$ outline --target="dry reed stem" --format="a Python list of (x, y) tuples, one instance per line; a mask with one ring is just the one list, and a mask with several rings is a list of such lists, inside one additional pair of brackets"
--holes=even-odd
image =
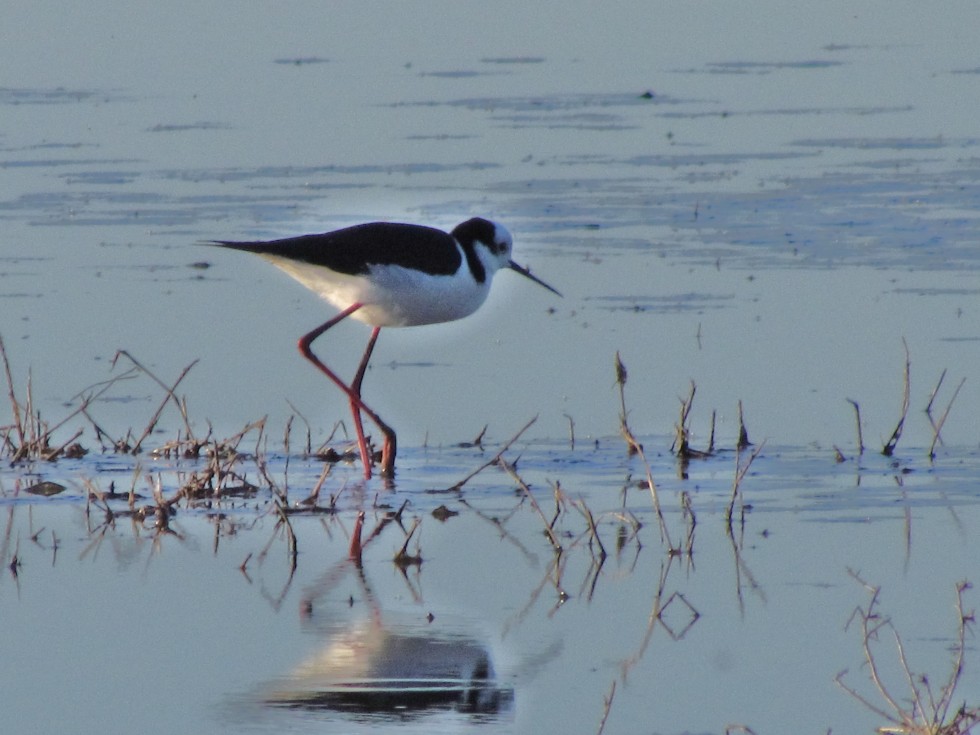
[[(54, 448), (49, 448), (41, 452), (40, 458), (47, 461), (53, 461), (67, 453), (69, 446), (84, 433), (82, 429), (78, 429), (70, 438), (60, 445)], [(48, 435), (55, 430), (53, 429), (47, 432)], [(79, 456), (78, 452), (74, 452), (74, 456)], [(78, 451), (84, 454), (84, 450), (79, 449)]]
[[(665, 519), (659, 500), (659, 495), (656, 484), (653, 478), (651, 467), (640, 444), (636, 442), (638, 449), (638, 453), (644, 466), (647, 485), (650, 492), (655, 513), (657, 517), (661, 536), (661, 541), (666, 544), (668, 551), (672, 554), (676, 552), (676, 548), (672, 543)], [(632, 439), (632, 432), (628, 434)]]
[(706, 459), (714, 454), (715, 447), (716, 411), (712, 409), (709, 430), (708, 448), (703, 450), (693, 448), (690, 443), (691, 433), (690, 425), (693, 403), (696, 393), (696, 383), (692, 380), (690, 384), (690, 391), (687, 398), (680, 398), (680, 414), (678, 424), (675, 425), (675, 437), (671, 446), (671, 452), (675, 453), (678, 458), (678, 476), (682, 479), (688, 479), (687, 469), (691, 459)]
[(899, 420), (891, 436), (883, 447), (882, 452), (883, 456), (892, 456), (901, 436), (910, 405), (910, 357), (907, 342), (904, 337), (902, 341), (905, 353), (904, 380), (903, 401), (901, 415)]
[[(963, 671), (966, 632), (975, 622), (974, 611), (966, 612), (963, 607), (963, 593), (972, 586), (966, 581), (956, 584), (957, 637), (953, 649), (953, 661), (948, 678), (938, 691), (933, 690), (926, 675), (913, 673), (909, 664), (902, 639), (889, 617), (880, 615), (878, 609), (881, 588), (868, 584), (852, 569), (848, 573), (869, 592), (869, 600), (866, 607), (857, 606), (847, 625), (856, 619), (861, 623), (862, 647), (869, 678), (885, 705), (878, 705), (844, 682), (847, 670), (840, 672), (835, 679), (836, 684), (865, 707), (891, 724), (877, 728), (879, 733), (900, 733), (904, 735), (967, 735), (980, 721), (980, 707), (968, 707), (965, 702), (951, 715), (954, 695)], [(905, 697), (900, 698), (893, 694), (884, 681), (883, 673), (872, 646), (884, 630), (892, 633), (901, 670), (901, 676), (908, 690)]]
[(283, 436), (283, 451), (287, 456), (290, 452), (290, 441), (292, 422), (296, 415), (290, 415), (288, 418), (284, 427)]
[[(937, 422), (932, 422), (932, 417), (930, 412), (932, 403), (934, 396), (930, 398), (929, 407), (927, 407), (927, 413), (933, 426), (934, 432), (933, 438), (929, 450), (929, 455), (930, 459), (935, 459), (935, 449), (937, 442), (942, 443), (941, 436), (941, 432), (953, 404), (965, 382), (966, 378), (964, 377), (957, 386), (944, 411)], [(937, 385), (936, 391), (939, 386)]]
[(304, 424), (306, 428), (306, 434), (305, 455), (308, 456), (312, 453), (312, 429), (310, 423), (302, 413), (296, 408), (294, 404), (287, 399), (287, 404), (296, 416), (298, 416)]
[(597, 730), (597, 735), (602, 735), (608, 718), (615, 695), (616, 689), (616, 680), (614, 679), (611, 684), (609, 692), (603, 698), (604, 706), (599, 726)]
[(497, 464), (507, 472), (518, 485), (540, 518), (544, 527), (545, 532), (551, 542), (554, 549), (560, 553), (563, 548), (551, 524), (547, 519), (536, 499), (533, 494), (530, 487), (517, 472), (514, 464), (509, 463), (500, 456), (497, 460)]
[[(332, 464), (325, 463), (321, 474), (308, 497), (300, 501), (297, 505), (302, 506), (309, 506), (313, 507), (317, 506), (318, 501), (322, 488), (332, 469)], [(335, 508), (336, 500), (336, 496), (331, 496), (330, 509)]]
[(466, 483), (478, 474), (489, 467), (499, 464), (503, 455), (520, 436), (536, 422), (537, 415), (529, 421), (513, 436), (504, 444), (494, 457), (489, 460), (452, 486), (446, 489), (445, 492), (459, 492)]
[(682, 457), (687, 457), (689, 451), (692, 451), (689, 446), (689, 420), (694, 398), (696, 393), (696, 383), (691, 379), (689, 395), (686, 399), (680, 399), (680, 412), (679, 421), (675, 431), (675, 438), (671, 447), (671, 451)]
[(607, 553), (598, 533), (597, 526), (594, 516), (583, 499), (577, 501), (571, 501), (572, 506), (576, 508), (581, 513), (587, 524), (590, 536), (589, 545), (591, 549), (593, 540), (599, 549), (599, 553), (600, 563), (607, 558)]
[(408, 554), (408, 546), (416, 531), (421, 526), (421, 518), (415, 518), (412, 525), (406, 535), (405, 541), (400, 549), (394, 556), (393, 561), (396, 565), (404, 570), (404, 568), (412, 565), (419, 566), (423, 562), (418, 545), (416, 548), (416, 554)]
[(737, 403), (737, 407), (739, 427), (739, 435), (737, 445), (737, 449), (744, 449), (751, 445), (746, 428), (744, 419), (743, 404), (740, 398)]
[(142, 443), (151, 434), (159, 420), (168, 402), (173, 401), (183, 420), (187, 438), (193, 439), (193, 433), (188, 416), (186, 404), (176, 396), (175, 390), (189, 372), (200, 360), (196, 359), (184, 368), (173, 385), (169, 386), (136, 359), (127, 350), (118, 350), (110, 363), (114, 367), (120, 357), (126, 357), (133, 365), (159, 385), (166, 393), (165, 397), (141, 435), (130, 451), (135, 454), (140, 451)]
[(25, 432), (20, 410), (20, 406), (17, 400), (14, 385), (9, 361), (5, 346), (1, 334), (0, 337), (0, 358), (2, 358), (7, 383), (8, 393), (8, 397), (11, 404), (13, 419), (13, 429), (17, 432), (19, 444), (22, 447), (25, 443)]
[(862, 426), (861, 423), (860, 407), (857, 401), (847, 398), (847, 402), (851, 404), (854, 409), (855, 415), (857, 437), (858, 453), (859, 455), (863, 455), (865, 447), (863, 440)]
[(947, 370), (945, 367), (941, 372), (941, 373), (936, 385), (930, 395), (929, 400), (924, 411), (931, 417), (932, 406), (943, 383), (947, 374)]
[(621, 359), (619, 351), (615, 356), (616, 383), (618, 387), (620, 399), (620, 430), (628, 448), (628, 455), (638, 454), (645, 467), (648, 488), (650, 492), (655, 512), (658, 520), (662, 542), (666, 543), (670, 553), (674, 553), (675, 549), (671, 541), (669, 533), (659, 500), (657, 486), (654, 480), (651, 467), (646, 457), (641, 444), (635, 437), (628, 424), (625, 397), (625, 386), (628, 376), (627, 370)]
[(483, 449), (483, 441), (489, 425), (485, 424), (476, 436), (471, 440), (457, 443), (456, 446), (460, 448), (476, 448)]
[[(35, 413), (34, 408), (31, 373), (28, 373), (25, 401), (23, 405), (18, 400), (7, 353), (1, 338), (0, 341), (0, 355), (2, 359), (14, 423), (3, 428), (3, 443), (0, 450), (8, 452), (12, 464), (25, 460), (37, 460), (52, 461), (63, 455), (78, 456), (84, 455), (85, 450), (73, 442), (83, 433), (79, 429), (72, 438), (55, 448), (50, 447), (52, 434), (69, 420), (87, 408), (90, 399), (84, 401), (81, 406), (53, 427), (42, 421), (39, 413)], [(17, 444), (11, 441), (11, 432), (16, 432)]]
[(615, 352), (615, 382), (618, 388), (620, 401), (620, 427), (621, 433), (627, 445), (628, 454), (631, 456), (640, 452), (642, 447), (630, 430), (628, 425), (627, 418), (628, 414), (625, 402), (625, 387), (628, 377), (628, 372), (624, 364), (621, 359), (619, 351)]
[(734, 506), (737, 497), (740, 501), (740, 507), (744, 518), (744, 498), (741, 489), (741, 485), (748, 471), (752, 464), (762, 451), (766, 442), (762, 441), (753, 451), (744, 465), (741, 465), (741, 451), (736, 451), (736, 471), (733, 483), (732, 493), (726, 515), (726, 521), (730, 532), (732, 528)]
[(553, 496), (555, 504), (554, 514), (549, 525), (553, 528), (561, 516), (564, 511), (564, 507), (567, 501), (566, 497), (561, 488), (560, 482), (556, 481), (553, 485)]

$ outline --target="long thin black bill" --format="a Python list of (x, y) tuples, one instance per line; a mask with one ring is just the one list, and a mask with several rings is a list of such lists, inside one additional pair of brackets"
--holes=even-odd
[(555, 294), (561, 298), (562, 294), (554, 288), (535, 276), (531, 274), (530, 270), (517, 264), (512, 260), (508, 262), (509, 268), (524, 276)]

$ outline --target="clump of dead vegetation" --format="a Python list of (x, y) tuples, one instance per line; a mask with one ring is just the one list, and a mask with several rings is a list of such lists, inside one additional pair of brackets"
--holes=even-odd
[[(956, 693), (963, 672), (967, 633), (972, 631), (975, 620), (974, 612), (965, 610), (963, 604), (963, 594), (972, 587), (965, 581), (956, 584), (956, 635), (951, 647), (952, 661), (949, 674), (937, 688), (926, 674), (914, 672), (909, 664), (903, 640), (889, 617), (880, 612), (880, 587), (870, 585), (852, 570), (851, 576), (865, 588), (869, 597), (867, 605), (857, 607), (847, 625), (856, 622), (860, 629), (863, 653), (868, 676), (880, 702), (876, 702), (844, 681), (848, 671), (842, 671), (835, 679), (837, 685), (868, 709), (889, 724), (876, 728), (879, 733), (910, 735), (968, 735), (980, 722), (980, 706), (971, 706), (957, 698)], [(887, 683), (888, 675), (883, 669), (878, 652), (883, 634), (893, 639), (903, 694), (896, 693), (896, 684)]]
[(79, 408), (54, 425), (42, 419), (39, 411), (34, 408), (31, 380), (28, 378), (25, 397), (21, 399), (17, 395), (5, 346), (0, 335), (0, 358), (2, 362), (7, 385), (7, 391), (12, 411), (12, 424), (0, 427), (0, 457), (14, 463), (26, 460), (39, 460), (48, 461), (63, 457), (82, 457), (86, 452), (77, 441), (83, 430), (78, 430), (69, 438), (60, 444), (55, 444), (53, 437), (55, 433), (86, 409), (91, 399), (84, 400)]
[[(932, 429), (932, 437), (928, 451), (929, 460), (936, 459), (936, 447), (943, 444), (942, 431), (954, 403), (966, 381), (965, 377), (961, 379), (953, 391), (945, 408), (937, 417), (933, 412), (935, 402), (945, 381), (948, 372), (945, 368), (941, 373), (935, 386), (930, 394), (929, 399), (924, 411)], [(883, 442), (881, 454), (887, 457), (893, 456), (903, 433), (911, 403), (911, 358), (907, 343), (903, 338), (904, 358), (902, 403), (899, 418), (888, 439)], [(856, 427), (856, 453), (862, 456), (866, 448), (863, 434), (860, 404), (855, 399), (847, 398), (854, 411)], [(836, 461), (841, 462), (847, 461), (843, 451), (836, 445), (834, 446)]]
[[(676, 546), (672, 543), (651, 468), (641, 444), (629, 426), (625, 390), (628, 372), (618, 351), (615, 356), (615, 372), (620, 404), (620, 432), (627, 446), (628, 454), (638, 456), (644, 464), (646, 479), (639, 484), (649, 489), (661, 531), (661, 538), (666, 544), (671, 554), (692, 554), (696, 516), (688, 493), (682, 493), (681, 497), (683, 517), (687, 525), (683, 546)], [(707, 448), (695, 449), (691, 443), (691, 415), (697, 386), (692, 380), (688, 396), (680, 400), (680, 416), (675, 428), (675, 437), (671, 450), (677, 458), (678, 478), (684, 480), (688, 479), (688, 468), (692, 460), (704, 460), (716, 456), (715, 432), (716, 412), (712, 410)], [(759, 443), (743, 461), (743, 456), (752, 445), (745, 423), (742, 402), (737, 401), (738, 437), (735, 448), (736, 467), (731, 497), (726, 516), (729, 535), (734, 536), (733, 526), (736, 502), (739, 503), (741, 523), (744, 527), (746, 506), (742, 492), (742, 484), (752, 464), (762, 451), (765, 442)]]

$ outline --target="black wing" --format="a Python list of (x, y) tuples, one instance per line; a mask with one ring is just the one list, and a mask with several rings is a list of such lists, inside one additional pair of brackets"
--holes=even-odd
[(238, 242), (234, 241), (212, 241), (213, 244), (263, 255), (270, 255), (325, 267), (337, 272), (353, 275), (367, 274), (371, 265), (398, 265), (436, 275), (453, 275), (461, 265), (461, 257), (454, 238), (450, 234), (434, 228), (411, 224), (377, 222), (357, 225), (326, 233), (306, 235), (269, 241)]

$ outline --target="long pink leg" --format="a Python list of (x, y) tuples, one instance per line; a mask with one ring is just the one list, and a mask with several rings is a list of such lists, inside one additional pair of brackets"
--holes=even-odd
[[(350, 387), (352, 392), (360, 398), (363, 379), (381, 327), (374, 327), (355, 375)], [(358, 404), (351, 398), (350, 405), (351, 411), (359, 444), (366, 446), (360, 410)], [(388, 439), (386, 435), (382, 455), (383, 461), (388, 448)]]
[(360, 398), (360, 387), (364, 372), (378, 336), (379, 328), (373, 330), (353, 384), (349, 387), (311, 351), (311, 343), (330, 328), (362, 307), (362, 303), (356, 302), (336, 316), (300, 338), (298, 345), (301, 354), (314, 365), (347, 395), (351, 405), (355, 426), (358, 436), (358, 443), (366, 480), (371, 478), (372, 461), (363, 432), (361, 421), (360, 412), (366, 414), (377, 426), (384, 437), (381, 466), (382, 474), (389, 476), (394, 475), (394, 463), (396, 451), (396, 439), (394, 431), (371, 409)]

